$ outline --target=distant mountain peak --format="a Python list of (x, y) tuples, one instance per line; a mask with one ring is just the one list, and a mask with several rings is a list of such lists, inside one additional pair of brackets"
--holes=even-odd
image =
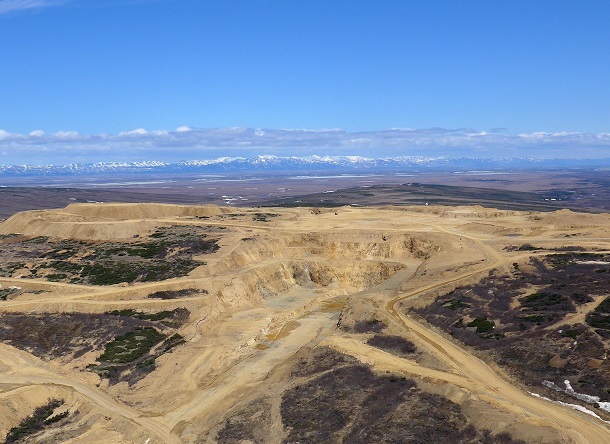
[(549, 168), (598, 168), (610, 166), (610, 159), (590, 159), (584, 160), (562, 159), (508, 158), (495, 158), (404, 156), (377, 158), (354, 156), (311, 155), (300, 157), (295, 156), (285, 157), (264, 154), (249, 158), (239, 157), (224, 157), (208, 160), (192, 160), (169, 163), (160, 161), (156, 161), (77, 163), (62, 165), (10, 165), (0, 166), (0, 177), (57, 176), (70, 176), (108, 174), (168, 173), (172, 174), (187, 173), (254, 173), (258, 172), (277, 173), (328, 171), (345, 172), (361, 171), (383, 173), (411, 171), (451, 171)]

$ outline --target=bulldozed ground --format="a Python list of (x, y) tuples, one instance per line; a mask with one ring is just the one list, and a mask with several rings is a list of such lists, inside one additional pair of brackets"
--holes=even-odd
[(562, 210), (544, 213), (461, 206), (294, 208), (250, 208), (126, 203), (122, 204), (72, 204), (63, 209), (19, 212), (0, 224), (0, 436), (8, 442), (127, 443), (430, 443), (603, 443), (610, 442), (610, 382), (607, 353), (610, 348), (610, 216)]

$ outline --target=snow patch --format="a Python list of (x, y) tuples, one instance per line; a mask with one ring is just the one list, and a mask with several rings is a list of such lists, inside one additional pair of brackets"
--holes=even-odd
[(600, 409), (605, 411), (610, 412), (610, 402), (600, 402), (600, 397), (576, 392), (571, 385), (570, 380), (564, 380), (565, 389), (561, 388), (556, 384), (550, 381), (544, 380), (542, 383), (543, 385), (556, 391), (562, 392), (587, 403), (596, 405)]
[(577, 410), (590, 415), (606, 423), (610, 424), (610, 421), (605, 421), (598, 415), (594, 412), (582, 406), (574, 404), (567, 403), (560, 401), (554, 401), (550, 399), (540, 395), (532, 392), (527, 392), (531, 395), (538, 398), (561, 405)]

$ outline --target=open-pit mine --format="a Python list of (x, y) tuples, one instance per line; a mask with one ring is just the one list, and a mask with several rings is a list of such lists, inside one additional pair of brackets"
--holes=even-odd
[(57, 443), (587, 443), (610, 443), (610, 215), (560, 211), (544, 212), (497, 210), (474, 206), (291, 208), (238, 208), (160, 204), (72, 204), (63, 209), (20, 212), (0, 223), (0, 437), (8, 442)]

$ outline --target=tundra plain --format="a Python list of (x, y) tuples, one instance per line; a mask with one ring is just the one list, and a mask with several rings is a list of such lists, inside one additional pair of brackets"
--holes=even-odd
[(607, 353), (610, 348), (610, 215), (559, 211), (546, 212), (502, 210), (473, 206), (234, 208), (217, 206), (124, 203), (120, 204), (71, 204), (64, 208), (17, 213), (0, 224), (0, 433), (8, 442), (127, 443), (437, 442), (488, 443), (605, 443), (610, 441), (610, 383)]

